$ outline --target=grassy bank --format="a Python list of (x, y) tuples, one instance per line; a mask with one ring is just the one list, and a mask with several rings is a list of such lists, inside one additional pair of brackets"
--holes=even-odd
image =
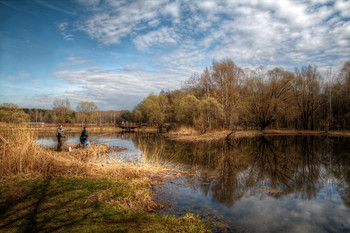
[(145, 183), (137, 185), (113, 178), (91, 177), (51, 176), (42, 176), (35, 178), (25, 179), (17, 177), (0, 181), (0, 232), (7, 232), (127, 232), (205, 232), (206, 227), (204, 223), (189, 215), (179, 218), (168, 216), (162, 216), (147, 213), (157, 207), (155, 202), (147, 202), (147, 205), (141, 202), (135, 203), (135, 197), (151, 197)]
[(156, 164), (128, 164), (118, 161), (109, 164), (105, 163), (107, 149), (103, 146), (91, 146), (87, 150), (76, 149), (71, 152), (58, 152), (33, 144), (34, 133), (24, 128), (14, 127), (9, 130), (3, 136), (7, 143), (2, 143), (0, 151), (0, 232), (46, 232), (50, 231), (69, 232), (162, 232), (207, 232), (208, 228), (205, 223), (190, 215), (179, 218), (168, 216), (159, 216), (154, 212), (165, 206), (153, 199), (153, 187), (158, 183), (163, 181), (165, 176), (172, 172), (169, 168), (163, 167)]
[(173, 140), (182, 141), (211, 141), (227, 139), (225, 138), (229, 135), (230, 138), (241, 138), (254, 137), (262, 135), (322, 135), (345, 136), (350, 136), (350, 131), (327, 131), (329, 132), (314, 130), (288, 130), (284, 129), (280, 130), (266, 130), (262, 131), (256, 130), (241, 130), (233, 132), (226, 130), (214, 130), (203, 134), (199, 134), (195, 129), (188, 127), (182, 127), (174, 131), (164, 134), (164, 136)]

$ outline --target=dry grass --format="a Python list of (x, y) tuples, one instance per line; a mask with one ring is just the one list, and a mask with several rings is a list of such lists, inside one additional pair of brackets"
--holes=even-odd
[(200, 141), (212, 141), (225, 139), (229, 134), (230, 139), (237, 138), (246, 138), (255, 137), (261, 135), (333, 135), (350, 136), (350, 131), (330, 131), (328, 132), (316, 130), (266, 130), (262, 131), (254, 130), (250, 130), (236, 131), (230, 135), (231, 131), (224, 130), (220, 131), (213, 131), (203, 134), (199, 135), (198, 133), (194, 131), (189, 128), (184, 127), (179, 129), (178, 131), (174, 131), (164, 135), (174, 140), (181, 141), (193, 141), (191, 142)]
[(173, 130), (169, 132), (169, 135), (199, 135), (198, 131), (195, 128), (187, 126), (182, 125), (181, 127), (180, 125), (180, 127)]
[[(164, 135), (174, 140), (181, 141), (193, 141), (191, 142), (200, 141), (210, 141), (221, 140), (226, 139), (227, 135), (228, 135), (232, 132), (231, 131), (225, 130), (215, 130), (202, 134), (198, 134), (198, 132), (193, 129), (185, 127), (184, 128), (180, 128), (180, 129), (181, 130), (172, 132), (167, 135)], [(251, 130), (249, 131), (237, 131), (233, 134), (229, 135), (232, 137), (237, 138), (251, 137), (254, 137), (258, 135), (261, 135), (262, 133), (258, 131)]]
[[(57, 152), (51, 148), (45, 148), (34, 143), (35, 139), (34, 133), (29, 131), (24, 127), (9, 127), (6, 132), (2, 136), (8, 143), (6, 144), (2, 143), (0, 149), (0, 179), (6, 177), (25, 174), (42, 175), (64, 175), (68, 174), (77, 175), (112, 175), (128, 177), (132, 177), (144, 175), (150, 177), (154, 176), (156, 177), (161, 176), (159, 173), (171, 172), (169, 168), (161, 167), (161, 164), (153, 163), (153, 164), (141, 162), (134, 164), (126, 163), (110, 158), (108, 154), (112, 149), (106, 145), (96, 145), (88, 146), (87, 149), (75, 149), (75, 145), (65, 145), (63, 152)], [(69, 146), (73, 149), (70, 153), (68, 150)]]
[(24, 174), (46, 175), (65, 174), (94, 174), (94, 172), (99, 172), (100, 168), (97, 165), (94, 160), (98, 158), (102, 151), (103, 151), (107, 148), (96, 147), (74, 152), (58, 152), (48, 149), (42, 147), (33, 143), (35, 137), (34, 137), (33, 133), (29, 132), (24, 128), (14, 128), (8, 131), (4, 136), (8, 142), (7, 144), (1, 146), (0, 174), (0, 178)]

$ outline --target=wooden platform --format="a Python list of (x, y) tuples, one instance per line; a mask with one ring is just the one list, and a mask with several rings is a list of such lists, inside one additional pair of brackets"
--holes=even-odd
[(123, 131), (127, 131), (129, 132), (133, 131), (137, 128), (140, 128), (142, 125), (138, 123), (119, 123), (121, 124), (117, 124), (116, 126), (121, 128)]

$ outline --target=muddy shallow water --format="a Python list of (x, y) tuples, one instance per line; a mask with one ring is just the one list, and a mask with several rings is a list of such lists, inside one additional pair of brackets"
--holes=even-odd
[[(222, 232), (350, 232), (350, 137), (304, 136), (273, 136), (234, 140), (208, 143), (194, 142), (178, 142), (167, 140), (158, 136), (138, 136), (131, 134), (119, 134), (90, 138), (91, 143), (105, 143), (111, 146), (124, 147), (128, 150), (113, 155), (132, 161), (142, 159), (154, 159), (155, 154), (162, 160), (178, 165), (191, 172), (191, 176), (181, 176), (158, 187), (158, 197), (171, 203), (168, 209), (161, 212), (180, 216), (190, 212), (210, 222), (213, 231)], [(50, 146), (55, 146), (55, 139), (51, 137), (41, 137), (39, 143)], [(78, 143), (78, 136), (70, 136), (66, 143)]]

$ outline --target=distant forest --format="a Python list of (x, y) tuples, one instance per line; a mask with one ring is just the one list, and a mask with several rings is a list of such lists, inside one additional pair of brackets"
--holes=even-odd
[[(4, 103), (0, 107), (0, 121), (6, 122), (23, 121), (55, 123), (115, 123), (121, 121), (168, 123), (174, 123), (194, 127), (200, 132), (205, 132), (212, 129), (256, 129), (263, 130), (268, 127), (273, 128), (299, 129), (310, 130), (350, 130), (350, 61), (346, 62), (337, 74), (330, 69), (326, 72), (325, 77), (320, 74), (316, 66), (305, 66), (300, 69), (296, 68), (294, 72), (286, 71), (280, 68), (268, 69), (262, 66), (255, 69), (242, 69), (229, 59), (215, 61), (200, 74), (195, 73), (187, 80), (181, 89), (170, 91), (162, 91), (157, 95), (152, 93), (134, 108), (132, 112), (128, 111), (100, 111), (94, 102), (79, 102), (76, 112), (71, 110), (69, 99), (56, 99), (53, 104), (53, 110), (29, 109), (22, 109), (23, 115), (19, 114), (18, 105)], [(17, 117), (11, 119), (11, 115)]]
[(32, 109), (22, 108), (23, 111), (30, 116), (30, 122), (59, 123), (75, 123), (104, 124), (114, 124), (118, 122), (125, 121), (125, 119), (130, 120), (130, 112), (126, 110), (118, 111), (97, 111), (89, 113), (71, 111), (63, 116), (57, 112), (53, 110), (37, 109)]
[(126, 120), (132, 120), (130, 111), (125, 110), (117, 111), (99, 111), (97, 105), (93, 102), (80, 102), (77, 107), (77, 111), (72, 111), (70, 103), (68, 99), (56, 99), (53, 103), (53, 110), (37, 109), (19, 108), (16, 104), (6, 103), (0, 105), (0, 122), (17, 123), (25, 122), (40, 123), (38, 122), (47, 123), (77, 123), (100, 124), (114, 124), (121, 121)]

